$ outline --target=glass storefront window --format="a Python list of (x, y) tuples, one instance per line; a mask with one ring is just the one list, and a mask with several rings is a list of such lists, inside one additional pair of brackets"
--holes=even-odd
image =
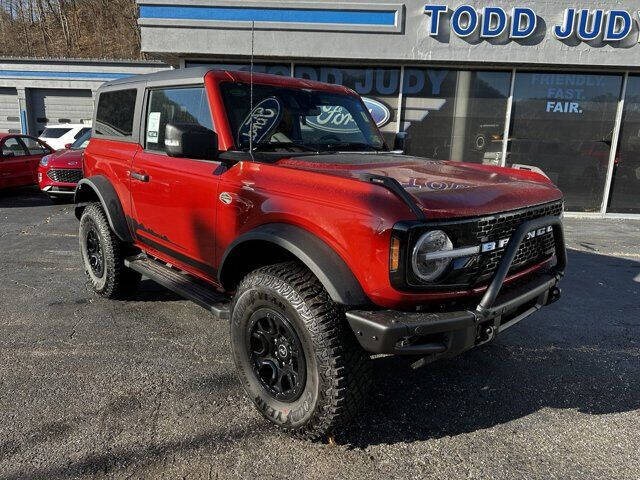
[[(191, 62), (188, 61), (184, 63), (186, 68), (204, 66), (209, 67), (213, 69), (235, 71), (250, 71), (251, 67), (249, 63), (219, 63), (197, 62)], [(289, 65), (279, 64), (254, 64), (254, 72), (259, 73), (264, 73), (285, 76), (291, 76), (291, 69)]]
[(615, 213), (629, 213), (640, 214), (640, 76), (630, 76), (628, 80), (621, 129), (618, 144), (618, 148), (614, 163), (614, 171), (609, 200), (608, 212)]
[(506, 112), (511, 82), (511, 72), (462, 71), (431, 69), (416, 69), (406, 68), (404, 76), (402, 130), (409, 133), (409, 154), (436, 159), (462, 161), (498, 165), (501, 161)]
[(392, 148), (397, 130), (397, 115), (400, 79), (400, 68), (358, 68), (324, 67), (304, 65), (295, 65), (294, 77), (334, 84), (342, 85), (352, 89), (362, 96), (365, 104), (371, 113), (388, 145)]
[(617, 106), (623, 77), (616, 75), (567, 74), (553, 73), (517, 73), (515, 82), (511, 131), (508, 145), (507, 166), (522, 166), (542, 171), (564, 192), (567, 211), (596, 212), (600, 210), (604, 191)]

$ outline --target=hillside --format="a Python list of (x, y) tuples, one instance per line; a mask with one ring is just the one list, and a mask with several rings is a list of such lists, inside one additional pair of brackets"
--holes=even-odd
[(92, 58), (116, 58), (139, 59), (144, 58), (140, 51), (140, 31), (137, 24), (138, 11), (135, 0), (0, 0), (0, 56), (59, 57)]

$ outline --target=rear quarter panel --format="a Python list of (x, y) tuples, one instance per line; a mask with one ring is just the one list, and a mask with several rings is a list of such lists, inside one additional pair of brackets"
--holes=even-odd
[(141, 149), (140, 144), (122, 142), (97, 138), (92, 138), (84, 152), (83, 161), (84, 176), (88, 178), (97, 175), (102, 175), (109, 179), (116, 191), (121, 202), (124, 212), (126, 216), (131, 216), (130, 175), (132, 161), (135, 156)]

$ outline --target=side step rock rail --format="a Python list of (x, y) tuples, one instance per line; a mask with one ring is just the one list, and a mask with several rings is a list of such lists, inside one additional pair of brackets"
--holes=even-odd
[(184, 273), (163, 263), (148, 257), (142, 256), (136, 256), (125, 259), (125, 265), (168, 289), (185, 298), (191, 300), (212, 313), (221, 320), (225, 320), (229, 318), (229, 297), (214, 291), (211, 286), (204, 284)]

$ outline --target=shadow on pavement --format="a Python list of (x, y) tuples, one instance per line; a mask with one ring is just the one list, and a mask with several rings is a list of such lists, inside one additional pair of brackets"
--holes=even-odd
[[(152, 438), (140, 437), (138, 442), (129, 448), (124, 447), (112, 448), (110, 440), (104, 445), (94, 447), (94, 451), (72, 459), (65, 455), (63, 461), (56, 465), (28, 468), (21, 471), (3, 472), (0, 476), (3, 480), (34, 479), (54, 479), (103, 476), (116, 473), (116, 478), (133, 465), (136, 470), (153, 464), (176, 454), (210, 448), (215, 448), (217, 452), (222, 452), (234, 447), (237, 442), (248, 436), (256, 439), (269, 431), (259, 424), (250, 422), (243, 427), (224, 426), (216, 430), (193, 432), (192, 436), (184, 438), (179, 435), (175, 439), (163, 438), (155, 442)], [(68, 437), (74, 429), (85, 428), (97, 428), (90, 422), (102, 417), (109, 419), (108, 425), (120, 422), (131, 432), (140, 428), (136, 423), (136, 413), (146, 415), (140, 411), (141, 407), (135, 398), (123, 397), (104, 405), (94, 419), (90, 416), (78, 417), (66, 422), (47, 423), (32, 431), (26, 432), (23, 438), (0, 442), (0, 460), (8, 459), (22, 450), (32, 448), (41, 443), (56, 441), (69, 441)], [(231, 390), (238, 389), (235, 377), (220, 375), (216, 376), (196, 378), (186, 383), (185, 388), (215, 395), (222, 398), (228, 396)], [(108, 437), (108, 426), (99, 436)]]
[(0, 209), (5, 208), (21, 208), (30, 207), (51, 206), (53, 203), (47, 195), (41, 192), (37, 186), (30, 186), (28, 187), (23, 187), (11, 188), (0, 190)]
[(640, 408), (640, 362), (638, 356), (640, 341), (640, 262), (570, 250), (568, 274), (562, 285), (564, 295), (560, 302), (526, 320), (485, 347), (470, 351), (458, 358), (439, 362), (414, 371), (409, 366), (414, 358), (384, 357), (374, 361), (375, 376), (369, 404), (358, 422), (337, 438), (337, 442), (363, 448), (369, 445), (419, 441), (473, 432), (524, 417), (545, 408), (574, 409), (582, 413), (594, 415), (633, 411)]
[(127, 301), (144, 302), (159, 302), (180, 301), (184, 301), (184, 298), (170, 290), (149, 279), (143, 279), (140, 284), (138, 290), (130, 297), (126, 299)]

